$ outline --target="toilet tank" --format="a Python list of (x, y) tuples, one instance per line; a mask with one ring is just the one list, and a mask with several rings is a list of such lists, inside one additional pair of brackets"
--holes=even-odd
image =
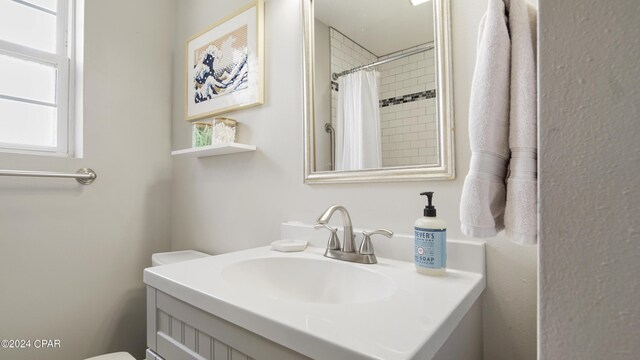
[(152, 254), (152, 266), (156, 266), (169, 264), (174, 263), (206, 257), (211, 255), (193, 250), (184, 250), (182, 251), (176, 251), (160, 253), (156, 253)]

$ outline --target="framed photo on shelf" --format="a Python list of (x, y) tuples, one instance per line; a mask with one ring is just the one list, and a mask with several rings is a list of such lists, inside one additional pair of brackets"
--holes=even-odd
[(207, 28), (189, 39), (186, 44), (185, 91), (185, 119), (190, 121), (213, 116), (264, 103), (264, 42), (263, 25), (264, 21), (263, 0), (255, 0)]

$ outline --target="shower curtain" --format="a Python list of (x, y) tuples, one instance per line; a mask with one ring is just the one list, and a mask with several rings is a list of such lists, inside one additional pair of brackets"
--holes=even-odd
[(354, 170), (378, 168), (382, 166), (380, 119), (378, 87), (379, 71), (359, 71), (340, 77), (339, 82), (338, 103), (336, 121), (336, 170)]

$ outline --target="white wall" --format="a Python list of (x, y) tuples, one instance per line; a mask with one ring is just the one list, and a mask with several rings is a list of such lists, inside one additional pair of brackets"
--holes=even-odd
[(23, 155), (0, 154), (0, 169), (74, 171), (83, 166), (92, 167), (99, 177), (91, 186), (81, 186), (73, 180), (51, 179), (0, 178), (0, 339), (60, 339), (62, 348), (54, 350), (0, 350), (0, 359), (36, 359), (60, 360), (81, 359), (109, 351), (126, 350), (140, 359), (145, 348), (145, 296), (142, 280), (142, 269), (150, 265), (150, 253), (169, 249), (169, 199), (171, 170), (170, 147), (170, 122), (171, 50), (173, 0), (112, 1), (87, 1), (86, 6), (84, 159), (55, 158)]
[[(325, 124), (331, 122), (331, 99), (332, 95), (331, 86), (331, 80), (330, 76), (318, 76), (314, 80), (314, 93), (315, 105), (314, 103), (315, 131), (316, 169), (319, 171), (326, 171), (330, 170), (332, 165), (331, 152), (331, 135), (325, 131)], [(314, 19), (314, 32), (315, 60), (316, 74), (329, 74), (331, 70), (330, 55), (330, 34), (329, 27), (317, 19)]]
[(540, 140), (540, 229), (540, 359), (640, 359), (640, 288), (638, 278), (640, 271), (640, 130), (640, 69), (639, 65), (640, 1), (626, 1), (540, 0)]
[[(419, 195), (420, 191), (433, 190), (439, 214), (449, 223), (449, 237), (464, 238), (459, 229), (459, 204), (464, 175), (467, 171), (470, 156), (467, 123), (469, 90), (474, 63), (477, 28), (480, 18), (486, 7), (486, 2), (452, 1), (453, 23), (453, 63), (456, 122), (456, 154), (458, 178), (452, 181), (311, 186), (303, 184), (302, 83), (302, 67), (301, 2), (296, 0), (267, 0), (265, 4), (266, 14), (266, 100), (265, 105), (231, 113), (240, 122), (238, 141), (257, 145), (259, 151), (248, 153), (199, 159), (175, 158), (172, 188), (172, 249), (190, 248), (213, 253), (219, 253), (265, 245), (278, 238), (280, 222), (295, 220), (311, 223), (331, 204), (338, 203), (348, 207), (355, 226), (366, 228), (386, 227), (400, 233), (411, 233), (414, 220), (421, 215), (424, 202)], [(536, 247), (519, 247), (499, 237), (489, 241), (487, 249), (488, 271), (488, 287), (483, 298), (483, 311), (485, 360), (528, 360), (536, 358)], [(182, 50), (185, 40), (242, 4), (236, 2), (189, 0), (190, 6), (177, 6), (175, 47)], [(190, 147), (190, 126), (184, 122), (183, 111), (184, 56), (180, 50), (174, 59), (173, 116), (172, 146), (174, 150)]]

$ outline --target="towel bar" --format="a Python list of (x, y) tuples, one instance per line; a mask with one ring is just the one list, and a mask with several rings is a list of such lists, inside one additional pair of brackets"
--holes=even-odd
[(80, 184), (85, 185), (89, 185), (97, 178), (97, 174), (93, 170), (89, 168), (81, 168), (75, 173), (59, 173), (55, 172), (35, 171), (11, 170), (0, 170), (0, 176), (14, 176), (37, 177), (69, 178), (75, 178)]

